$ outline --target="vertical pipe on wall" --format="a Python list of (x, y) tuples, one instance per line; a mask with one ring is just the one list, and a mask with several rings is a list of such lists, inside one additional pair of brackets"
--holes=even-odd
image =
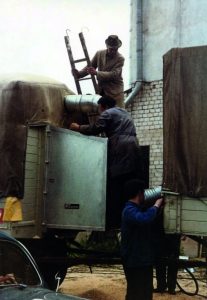
[[(127, 97), (125, 100), (125, 107), (127, 107), (131, 104), (135, 97), (138, 93), (140, 89), (142, 84), (143, 74), (143, 31), (142, 10), (142, 0), (131, 0), (131, 17), (132, 15), (131, 22), (131, 38), (130, 36), (131, 42), (129, 43), (133, 46), (134, 40), (135, 38), (136, 47), (136, 51), (135, 64), (132, 63), (133, 58), (133, 54), (131, 52), (131, 59), (130, 68), (132, 68), (134, 64), (136, 67), (136, 72), (135, 85), (132, 91)], [(133, 47), (131, 47), (130, 51), (135, 51), (134, 47)], [(135, 16), (133, 19), (133, 10), (135, 10)], [(132, 72), (132, 70), (129, 71)], [(131, 78), (132, 80), (132, 75)]]

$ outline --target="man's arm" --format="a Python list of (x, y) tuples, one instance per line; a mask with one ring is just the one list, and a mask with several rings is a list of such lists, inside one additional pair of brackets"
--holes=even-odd
[[(94, 69), (94, 71), (97, 67), (97, 52), (93, 58), (92, 58), (91, 62), (91, 66), (87, 66), (82, 69), (83, 70), (78, 71), (78, 77), (81, 78), (82, 78), (88, 75), (89, 74), (91, 74), (91, 71), (89, 70)], [(94, 74), (93, 72), (92, 75), (96, 75), (96, 70)]]
[(120, 77), (122, 73), (122, 68), (124, 64), (124, 57), (120, 57), (114, 65), (110, 71), (97, 71), (96, 73), (98, 81), (99, 80), (111, 80), (116, 79)]
[(136, 223), (139, 224), (143, 223), (144, 224), (152, 222), (155, 218), (157, 214), (157, 212), (162, 203), (163, 199), (158, 199), (153, 206), (149, 208), (144, 212), (138, 210), (137, 207), (131, 207), (127, 209), (124, 213), (127, 220), (129, 222), (136, 224)]
[(97, 121), (93, 124), (89, 125), (80, 125), (76, 123), (72, 123), (70, 126), (70, 129), (74, 130), (86, 135), (97, 135), (100, 133), (104, 132), (107, 127), (109, 122), (110, 122), (110, 115), (106, 112), (108, 111), (104, 111), (100, 116)]

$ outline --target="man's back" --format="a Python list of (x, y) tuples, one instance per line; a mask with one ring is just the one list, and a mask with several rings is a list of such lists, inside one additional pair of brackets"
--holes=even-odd
[(124, 96), (123, 91), (124, 93), (124, 87), (122, 75), (122, 70), (124, 63), (124, 57), (118, 52), (112, 57), (108, 56), (107, 54), (107, 50), (99, 50), (95, 55), (92, 60), (92, 66), (93, 66), (98, 69), (97, 73), (97, 77), (99, 89), (99, 93), (102, 95), (107, 95), (115, 99), (118, 106), (122, 106), (123, 108), (123, 100)]
[(110, 139), (113, 135), (127, 135), (135, 137), (136, 135), (136, 130), (133, 121), (131, 117), (127, 111), (121, 108), (117, 107), (113, 107), (113, 108), (108, 109), (103, 112), (100, 117), (100, 119), (104, 118), (106, 120), (106, 124), (105, 131), (107, 135)]
[(108, 146), (108, 152), (109, 156), (108, 158), (110, 175), (113, 177), (119, 176), (128, 173), (132, 172), (136, 172), (136, 168), (138, 167), (139, 153), (139, 148), (138, 141), (136, 135), (136, 130), (133, 122), (131, 117), (127, 111), (118, 107), (113, 107), (103, 112), (100, 117), (100, 121), (105, 123), (105, 130), (106, 135), (109, 139)]

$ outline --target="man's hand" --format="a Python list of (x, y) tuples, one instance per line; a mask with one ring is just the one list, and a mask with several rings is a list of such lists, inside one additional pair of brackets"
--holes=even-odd
[(72, 69), (72, 75), (76, 78), (78, 79), (80, 76), (79, 71), (76, 69)]
[(162, 204), (163, 202), (163, 198), (161, 198), (157, 200), (156, 201), (154, 205), (155, 206), (159, 208)]
[(72, 130), (77, 131), (79, 131), (80, 127), (81, 126), (77, 123), (71, 123), (69, 128)]
[(87, 70), (88, 74), (93, 75), (97, 75), (97, 73), (96, 69), (92, 67), (89, 67), (85, 70)]

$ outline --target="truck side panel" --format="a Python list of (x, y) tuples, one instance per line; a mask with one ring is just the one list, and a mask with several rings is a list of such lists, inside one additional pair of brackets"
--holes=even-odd
[(37, 237), (41, 237), (42, 233), (41, 223), (42, 217), (42, 207), (43, 195), (42, 191), (43, 187), (44, 151), (44, 127), (31, 127), (28, 129), (27, 144), (26, 152), (25, 171), (24, 198), (22, 201), (23, 217), (23, 222), (13, 223), (12, 226), (12, 235), (16, 237), (26, 238)]
[(206, 236), (207, 234), (207, 198), (199, 198), (201, 199), (190, 198), (186, 196), (179, 196), (181, 195), (176, 196), (170, 195), (172, 196), (166, 196), (166, 202), (164, 212), (164, 219), (165, 229), (167, 233), (180, 233), (193, 235)]

